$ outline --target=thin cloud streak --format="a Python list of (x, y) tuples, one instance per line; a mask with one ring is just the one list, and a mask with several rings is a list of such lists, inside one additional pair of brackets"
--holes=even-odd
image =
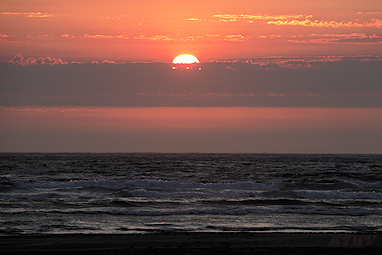
[(24, 16), (28, 18), (48, 18), (52, 17), (57, 16), (57, 13), (51, 13), (33, 12), (1, 12), (0, 15), (13, 16)]
[(307, 19), (303, 20), (286, 20), (268, 21), (267, 24), (275, 25), (280, 26), (294, 26), (315, 27), (322, 27), (343, 28), (359, 28), (372, 27), (381, 28), (382, 26), (382, 20), (378, 19), (372, 19), (372, 22), (365, 22), (361, 23), (353, 21), (346, 22), (328, 21), (320, 21), (316, 20), (314, 21)]
[(232, 21), (234, 21), (236, 19), (241, 19), (260, 20), (274, 20), (295, 19), (301, 19), (306, 18), (304, 19), (310, 18), (313, 16), (311, 15), (305, 15), (301, 14), (295, 15), (255, 15), (241, 14), (237, 15), (233, 14), (217, 14), (212, 16), (215, 18), (228, 19)]
[(354, 33), (350, 34), (312, 34), (307, 37), (315, 37), (317, 38), (306, 40), (288, 40), (289, 42), (300, 43), (326, 44), (375, 44), (382, 43), (382, 36), (377, 35), (375, 34), (371, 35), (367, 35), (363, 33)]

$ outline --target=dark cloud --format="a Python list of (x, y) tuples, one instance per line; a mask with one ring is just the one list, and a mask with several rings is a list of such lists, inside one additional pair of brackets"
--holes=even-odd
[(70, 64), (54, 58), (40, 58), (40, 61), (28, 61), (18, 56), (11, 61), (0, 63), (1, 86), (0, 91), (0, 106), (121, 106), (125, 107), (138, 106), (192, 106), (196, 107), (223, 106), (333, 107), (382, 107), (382, 60), (378, 58), (366, 57), (341, 58), (337, 57), (305, 58), (282, 58), (212, 62), (206, 62), (187, 70), (183, 68), (172, 69), (172, 63), (130, 63), (118, 64), (108, 61), (97, 64)]

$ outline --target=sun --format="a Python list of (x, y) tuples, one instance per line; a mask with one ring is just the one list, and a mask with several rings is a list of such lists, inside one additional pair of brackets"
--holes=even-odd
[(190, 54), (181, 54), (174, 58), (172, 62), (174, 64), (198, 64), (199, 62), (199, 60), (194, 56)]

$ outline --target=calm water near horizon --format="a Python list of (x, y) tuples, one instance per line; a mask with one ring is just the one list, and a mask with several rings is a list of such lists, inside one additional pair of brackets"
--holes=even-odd
[(0, 235), (15, 235), (30, 234), (34, 235), (80, 233), (123, 233), (251, 231), (266, 232), (348, 232), (359, 232), (382, 231), (382, 155), (289, 154), (214, 154), (118, 153), (0, 153)]

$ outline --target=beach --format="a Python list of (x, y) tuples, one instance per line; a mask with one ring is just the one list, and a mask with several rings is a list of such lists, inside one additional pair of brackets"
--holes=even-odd
[(76, 234), (62, 235), (30, 236), (9, 236), (0, 238), (0, 248), (4, 254), (180, 254), (296, 254), (380, 254), (382, 250), (382, 233), (359, 234), (345, 233), (247, 233), (242, 232), (230, 233), (211, 233), (170, 233), (111, 235), (104, 234), (94, 235), (80, 235)]

